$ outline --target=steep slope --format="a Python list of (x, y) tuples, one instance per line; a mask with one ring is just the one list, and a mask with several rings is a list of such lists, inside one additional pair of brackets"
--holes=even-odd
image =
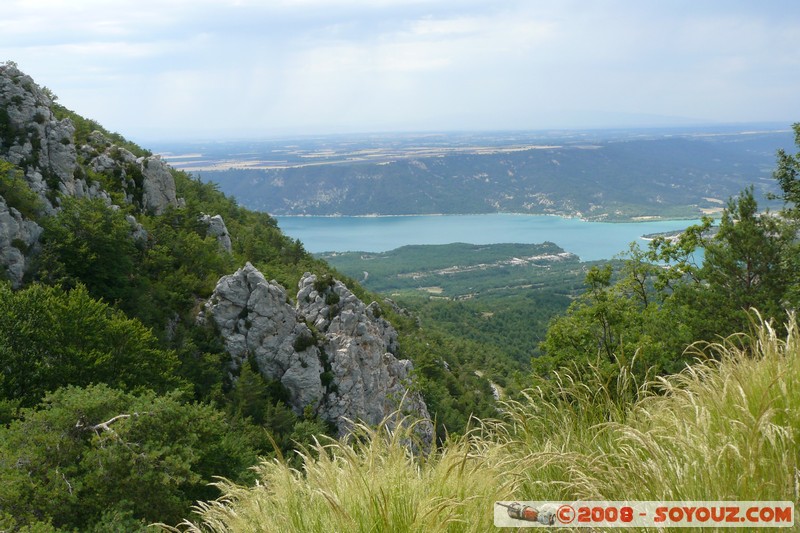
[[(24, 210), (22, 205), (9, 205), (0, 188), (0, 264), (15, 288), (24, 284), (30, 258), (70, 255), (72, 263), (55, 262), (52, 271), (72, 270), (72, 276), (49, 275), (54, 281), (89, 284), (90, 291), (96, 288), (83, 263), (91, 263), (106, 253), (111, 272), (104, 272), (99, 296), (122, 300), (118, 303), (135, 314), (143, 302), (129, 301), (142, 283), (125, 293), (119, 286), (135, 275), (133, 265), (124, 268), (125, 253), (114, 252), (114, 241), (98, 247), (102, 235), (95, 233), (86, 242), (75, 236), (79, 250), (71, 250), (64, 243), (74, 237), (63, 231), (61, 242), (48, 244), (47, 252), (41, 255), (40, 236), (54, 217), (98, 217), (110, 226), (114, 220), (110, 213), (123, 212), (128, 225), (121, 233), (109, 227), (94, 228), (121, 241), (132, 241), (124, 249), (133, 263), (142, 252), (147, 256), (161, 253), (159, 246), (175, 246), (160, 235), (163, 224), (175, 224), (160, 216), (188, 217), (193, 231), (218, 246), (207, 250), (206, 261), (223, 268), (238, 260), (227, 224), (219, 214), (196, 213), (178, 196), (174, 172), (164, 161), (120, 140), (117, 136), (93, 127), (93, 123), (54, 105), (52, 96), (12, 64), (0, 65), (0, 161), (4, 161), (4, 183), (31, 190), (39, 208)], [(235, 383), (243, 360), (252, 352), (265, 379), (278, 379), (289, 393), (288, 402), (300, 416), (308, 407), (319, 417), (335, 424), (343, 435), (350, 421), (363, 420), (376, 424), (400, 406), (423, 420), (421, 433), (426, 445), (431, 443), (432, 429), (424, 401), (418, 392), (409, 392), (411, 362), (398, 360), (391, 354), (397, 351), (397, 332), (380, 315), (378, 304), (367, 306), (339, 281), (320, 287), (316, 277), (309, 273), (302, 277), (297, 309), (290, 307), (285, 289), (276, 282), (268, 282), (251, 263), (234, 273), (220, 278), (204, 312), (213, 318), (230, 357), (230, 380)], [(71, 203), (71, 199), (97, 200), (108, 210)], [(194, 299), (209, 297), (195, 288)], [(152, 274), (156, 279), (170, 274), (156, 270)], [(190, 266), (203, 271), (209, 266), (201, 263)], [(79, 219), (74, 233), (83, 234)], [(261, 253), (247, 259), (263, 261)], [(176, 318), (165, 328), (174, 331)], [(152, 236), (139, 220), (147, 221)], [(179, 269), (190, 265), (177, 263)], [(174, 310), (184, 314), (187, 308)]]
[[(179, 206), (173, 177), (167, 165), (158, 157), (137, 156), (121, 146), (114, 145), (101, 131), (94, 131), (84, 139), (76, 135), (76, 127), (69, 118), (58, 118), (54, 110), (53, 97), (12, 64), (0, 65), (0, 158), (15, 166), (31, 190), (39, 196), (41, 214), (53, 215), (61, 203), (60, 196), (103, 199), (109, 207), (126, 202), (146, 213), (161, 214), (170, 206)], [(7, 275), (15, 286), (21, 285), (26, 267), (26, 252), (35, 250), (41, 228), (30, 214), (25, 215), (3, 198), (0, 207), (0, 265), (6, 267)], [(123, 194), (112, 201), (112, 195), (116, 190)], [(133, 217), (131, 223), (135, 231), (139, 229)], [(15, 242), (25, 246), (13, 246)]]

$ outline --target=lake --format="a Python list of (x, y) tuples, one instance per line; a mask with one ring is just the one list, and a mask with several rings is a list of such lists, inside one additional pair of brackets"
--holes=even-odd
[(362, 217), (299, 217), (279, 216), (275, 217), (284, 233), (301, 241), (310, 253), (356, 251), (381, 252), (412, 244), (444, 244), (459, 242), (474, 244), (554, 242), (565, 250), (575, 254), (585, 261), (608, 259), (627, 249), (630, 242), (636, 241), (644, 245), (641, 235), (680, 230), (700, 221), (694, 220), (655, 221), (624, 223), (587, 222), (579, 219), (537, 215), (505, 214), (484, 214), (480, 215), (441, 215)]

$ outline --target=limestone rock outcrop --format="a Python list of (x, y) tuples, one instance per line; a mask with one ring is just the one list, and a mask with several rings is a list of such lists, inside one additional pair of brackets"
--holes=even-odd
[(126, 149), (115, 145), (101, 133), (96, 131), (89, 135), (88, 142), (79, 147), (75, 146), (75, 127), (69, 118), (57, 119), (53, 111), (53, 102), (49, 92), (35, 84), (31, 77), (24, 74), (12, 64), (0, 64), (0, 157), (21, 168), (32, 190), (38, 193), (50, 213), (57, 209), (56, 192), (75, 197), (100, 197), (111, 205), (110, 195), (95, 182), (89, 181), (79, 162), (79, 156), (90, 170), (108, 175), (120, 180), (123, 189), (127, 190), (127, 202), (138, 203), (144, 211), (161, 215), (170, 206), (179, 206), (174, 180), (168, 166), (159, 156), (137, 157)]
[(417, 391), (410, 390), (412, 362), (395, 358), (397, 334), (393, 327), (380, 316), (380, 308), (375, 302), (367, 306), (339, 281), (306, 273), (300, 281), (296, 307), (289, 304), (285, 289), (273, 281), (269, 281), (249, 263), (234, 274), (221, 278), (198, 319), (215, 323), (231, 356), (231, 369), (234, 376), (247, 357), (253, 357), (262, 375), (270, 379), (277, 379), (289, 390), (291, 407), (299, 413), (310, 406), (320, 417), (336, 424), (341, 435), (347, 433), (351, 422), (360, 420), (375, 425), (397, 410), (419, 421), (414, 430), (426, 447), (433, 439), (433, 429), (425, 403)]
[(53, 207), (46, 194), (49, 188), (71, 196), (81, 196), (86, 183), (79, 183), (75, 178), (77, 163), (77, 152), (73, 142), (75, 127), (69, 119), (58, 120), (51, 111), (52, 101), (48, 94), (34, 83), (32, 79), (10, 64), (0, 65), (0, 156), (23, 169), (27, 180), (32, 189), (38, 193), (47, 206)]
[(8, 206), (4, 198), (0, 195), (0, 269), (5, 269), (5, 277), (9, 279), (14, 287), (19, 287), (22, 282), (26, 265), (26, 252), (35, 246), (42, 231), (41, 227), (33, 221), (25, 219), (17, 209)]
[(80, 147), (80, 154), (92, 171), (113, 176), (125, 192), (127, 202), (140, 205), (141, 209), (149, 213), (161, 215), (171, 206), (177, 207), (180, 203), (176, 196), (176, 186), (168, 165), (158, 156), (138, 157), (125, 148), (115, 145), (100, 132), (95, 130), (89, 137), (89, 142)]
[(221, 249), (228, 253), (232, 253), (232, 244), (227, 227), (221, 215), (216, 215), (212, 216), (204, 214), (200, 217), (200, 221), (208, 226), (207, 235), (215, 237)]
[(143, 209), (157, 215), (163, 214), (169, 206), (178, 206), (178, 200), (176, 196), (176, 188), (174, 180), (167, 164), (159, 156), (153, 156), (142, 160), (143, 187), (142, 204)]
[(290, 391), (293, 408), (300, 413), (307, 404), (318, 409), (325, 392), (319, 377), (323, 372), (318, 349), (313, 344), (313, 334), (307, 325), (301, 320), (293, 307), (287, 303), (288, 299), (284, 288), (274, 282), (268, 282), (256, 268), (248, 264), (233, 274), (220, 279), (212, 296), (206, 304), (200, 320), (213, 320), (224, 340), (226, 348), (231, 356), (231, 371), (237, 374), (239, 368), (248, 357), (254, 358), (261, 373), (266, 377), (279, 380)]
[[(60, 195), (102, 199), (111, 209), (119, 209), (112, 201), (112, 195), (100, 183), (111, 184), (110, 191), (122, 192), (126, 201), (149, 213), (162, 215), (170, 206), (181, 207), (181, 201), (177, 199), (174, 179), (167, 164), (158, 156), (138, 157), (125, 148), (116, 145), (98, 130), (82, 138), (81, 147), (76, 146), (76, 128), (69, 118), (58, 119), (51, 93), (35, 84), (31, 77), (24, 74), (12, 63), (0, 63), (0, 157), (19, 168), (29, 187), (40, 197), (43, 215), (54, 215), (59, 209)], [(27, 220), (3, 201), (0, 212), (0, 268), (16, 286), (21, 282), (28, 253), (35, 249), (41, 229), (35, 222)], [(128, 216), (133, 237), (142, 242), (148, 234), (133, 216)], [(93, 173), (104, 174), (102, 179), (92, 179)]]

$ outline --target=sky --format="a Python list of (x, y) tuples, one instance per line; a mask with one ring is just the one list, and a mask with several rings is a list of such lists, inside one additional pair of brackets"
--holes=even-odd
[(356, 132), (561, 129), (759, 122), (800, 122), (800, 3), (795, 0), (272, 0), (4, 0), (0, 22), (0, 61), (10, 60), (57, 95), (61, 104), (136, 141), (250, 138)]

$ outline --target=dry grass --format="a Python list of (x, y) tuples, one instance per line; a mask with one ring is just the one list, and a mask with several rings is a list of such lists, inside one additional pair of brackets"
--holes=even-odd
[(800, 334), (793, 316), (783, 337), (767, 324), (760, 324), (751, 336), (696, 347), (699, 362), (678, 375), (639, 385), (623, 367), (616, 383), (603, 383), (597, 378), (577, 382), (568, 371), (555, 379), (555, 393), (531, 389), (525, 402), (507, 403), (504, 420), (481, 422), (471, 433), (452, 440), (426, 457), (414, 457), (409, 451), (410, 428), (392, 433), (385, 425), (374, 429), (361, 426), (348, 442), (327, 441), (304, 451), (304, 470), (294, 470), (278, 459), (258, 465), (259, 483), (254, 487), (241, 487), (222, 481), (223, 499), (198, 505), (199, 520), (182, 524), (180, 530), (227, 532), (268, 531), (491, 531), (494, 501), (499, 500), (797, 500), (800, 416)]

